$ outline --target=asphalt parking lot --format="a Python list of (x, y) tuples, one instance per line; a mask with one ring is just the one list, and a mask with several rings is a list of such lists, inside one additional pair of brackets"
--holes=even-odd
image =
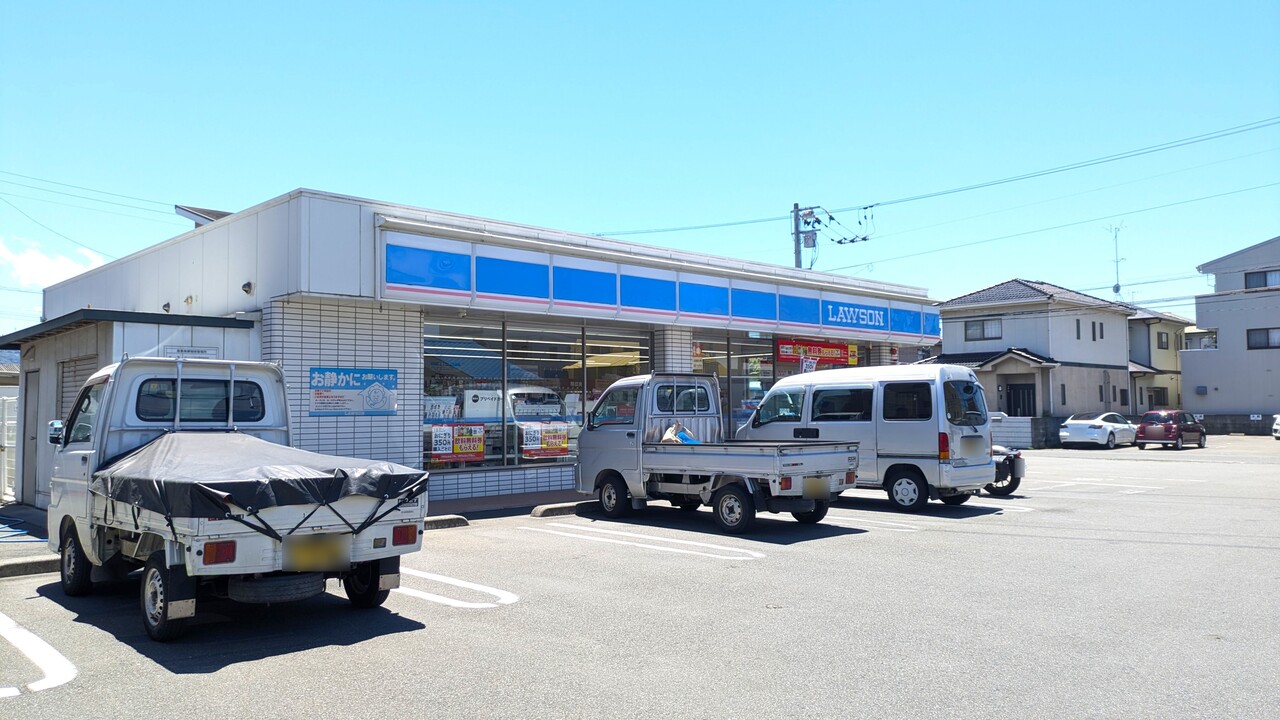
[[(136, 584), (118, 583), (85, 598), (63, 598), (54, 573), (0, 580), (0, 636), (0, 714), (13, 717), (173, 714), (177, 695), (190, 717), (335, 717), (415, 714), (457, 718), (886, 717), (1200, 717), (1273, 718), (1280, 707), (1280, 443), (1266, 437), (1212, 437), (1207, 449), (1028, 450), (1028, 476), (1015, 494), (950, 508), (934, 501), (919, 515), (897, 513), (880, 492), (849, 491), (820, 525), (800, 525), (786, 515), (763, 515), (756, 531), (740, 538), (719, 534), (708, 512), (686, 513), (658, 504), (624, 521), (592, 513), (538, 519), (522, 514), (475, 520), (469, 527), (428, 532), (423, 551), (406, 559), (401, 587), (379, 611), (348, 609), (339, 589), (306, 602), (263, 609), (209, 602), (185, 639), (165, 646), (148, 641), (136, 613)], [(36, 637), (67, 663), (45, 667), (12, 641), (15, 627)], [(61, 670), (63, 682), (33, 690), (43, 674)]]

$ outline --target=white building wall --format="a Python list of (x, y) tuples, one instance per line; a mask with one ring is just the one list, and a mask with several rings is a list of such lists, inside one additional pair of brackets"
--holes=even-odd
[[(281, 363), (288, 385), (294, 446), (314, 452), (389, 461), (417, 468), (422, 468), (423, 370), (422, 338), (423, 314), (420, 307), (357, 300), (293, 296), (270, 301), (263, 313), (263, 360)], [(310, 416), (309, 370), (318, 367), (398, 370), (397, 415), (388, 416)]]
[[(1185, 408), (1193, 413), (1214, 414), (1274, 414), (1280, 411), (1280, 349), (1247, 349), (1246, 331), (1251, 328), (1280, 327), (1280, 289), (1237, 295), (1197, 297), (1197, 326), (1217, 329), (1217, 349), (1189, 350), (1181, 353), (1183, 395)], [(1204, 387), (1207, 391), (1201, 396), (1196, 387)]]

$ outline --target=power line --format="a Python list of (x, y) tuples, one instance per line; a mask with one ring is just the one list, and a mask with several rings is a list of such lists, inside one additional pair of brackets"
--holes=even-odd
[(73, 239), (53, 229), (37, 220), (7, 199), (0, 197), (0, 201), (8, 205), (32, 222), (50, 232), (80, 247), (113, 260), (118, 259), (117, 257), (91, 247)]
[[(1222, 138), (1280, 124), (1279, 116), (1225, 129), (1093, 159), (1001, 179), (902, 198), (836, 209), (832, 213), (867, 209), (931, 198), (1020, 181), (1116, 161)], [(597, 232), (602, 236), (616, 236), (678, 232), (765, 223), (791, 219), (789, 214), (764, 218), (675, 227), (635, 230)]]
[(0, 183), (8, 184), (44, 192), (116, 206), (143, 211), (164, 214), (170, 214), (173, 209), (165, 210), (161, 210), (96, 198), (83, 195), (45, 188), (33, 185), (7, 180), (0, 179)]
[(1123, 217), (1228, 196), (1245, 192), (1278, 186), (1280, 181), (1261, 185), (1151, 207), (1078, 221), (981, 240), (965, 243), (888, 258), (824, 270), (824, 272), (831, 272), (869, 266), (874, 264), (905, 259), (997, 241), (1062, 229), (1105, 220)]
[(58, 201), (14, 193), (0, 192), (0, 196), (31, 200), (44, 203), (75, 208), (88, 211), (135, 219), (142, 221), (166, 225), (187, 227), (187, 223), (178, 222), (136, 215)]
[(159, 201), (95, 189), (36, 177), (7, 171), (0, 170), (0, 174), (8, 175), (50, 184), (116, 197), (161, 205), (172, 206), (173, 203)]

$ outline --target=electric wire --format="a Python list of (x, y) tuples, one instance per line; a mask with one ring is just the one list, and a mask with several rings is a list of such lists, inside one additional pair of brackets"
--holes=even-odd
[(4, 197), (0, 197), (0, 201), (9, 206), (35, 224), (56, 235), (82, 248), (107, 258), (114, 260), (119, 259), (115, 256), (104, 252), (73, 239), (37, 220), (10, 201)]
[(116, 197), (172, 207), (173, 203), (170, 203), (96, 189), (22, 174), (9, 171), (0, 170), (0, 174), (8, 175), (49, 184), (81, 190)]

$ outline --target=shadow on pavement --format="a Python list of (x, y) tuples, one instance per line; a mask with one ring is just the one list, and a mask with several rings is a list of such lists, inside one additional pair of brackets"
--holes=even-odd
[[(889, 514), (904, 518), (919, 517), (964, 519), (992, 515), (1002, 511), (995, 507), (962, 505), (951, 506), (938, 502), (929, 502), (919, 513), (909, 513), (899, 510), (885, 497), (876, 497), (872, 495), (842, 495), (831, 507), (836, 508)], [(985, 495), (980, 495), (973, 498), (968, 502), (985, 503), (996, 499)], [(1017, 499), (1023, 496), (1012, 494), (998, 500)]]
[(663, 504), (652, 504), (623, 518), (607, 518), (596, 503), (584, 503), (575, 514), (584, 519), (617, 526), (647, 527), (699, 533), (724, 539), (732, 538), (775, 545), (786, 545), (835, 537), (864, 534), (866, 530), (827, 523), (805, 524), (792, 520), (789, 514), (758, 513), (751, 531), (741, 535), (734, 535), (723, 532), (717, 525), (707, 507), (695, 512), (682, 510)]
[(66, 597), (56, 581), (39, 587), (37, 593), (75, 614), (74, 621), (102, 630), (174, 674), (210, 673), (236, 664), (323, 647), (356, 645), (382, 636), (425, 629), (425, 625), (384, 608), (356, 609), (344, 598), (328, 592), (304, 601), (267, 606), (236, 603), (228, 600), (200, 598), (196, 617), (189, 621), (185, 635), (167, 644), (152, 641), (143, 629), (139, 601), (139, 575), (122, 580), (95, 584), (90, 596)]

